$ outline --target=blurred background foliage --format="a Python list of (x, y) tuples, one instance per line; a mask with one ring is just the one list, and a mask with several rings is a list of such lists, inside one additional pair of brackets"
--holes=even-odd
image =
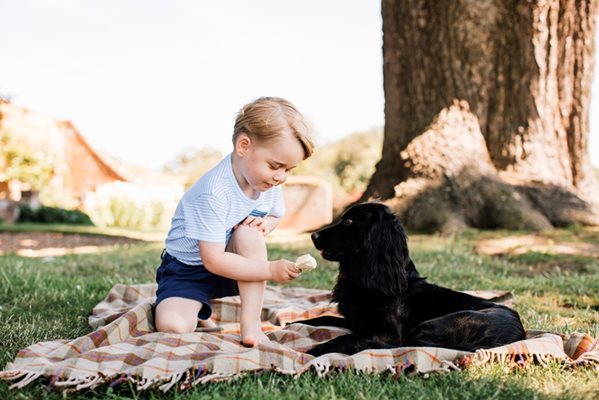
[(219, 162), (223, 157), (220, 151), (210, 148), (204, 148), (199, 150), (190, 150), (181, 153), (171, 161), (167, 163), (163, 169), (163, 172), (170, 175), (174, 175), (182, 178), (184, 182), (184, 187), (186, 190), (190, 187), (205, 173)]
[(366, 188), (370, 178), (374, 172), (376, 164), (381, 157), (383, 136), (383, 128), (374, 128), (368, 131), (354, 133), (338, 141), (322, 146), (318, 146), (313, 156), (303, 162), (293, 171), (293, 175), (310, 175), (317, 176), (331, 183), (333, 190), (334, 205), (336, 213), (347, 204), (357, 199)]
[(19, 223), (49, 223), (58, 224), (81, 225), (91, 226), (93, 223), (88, 215), (79, 210), (67, 210), (62, 208), (42, 206), (36, 209), (33, 208), (26, 204), (21, 204), (20, 206)]
[[(24, 138), (12, 137), (5, 129), (0, 134), (0, 181), (15, 179), (31, 185), (31, 189), (39, 191), (43, 208), (37, 209), (27, 206), (21, 207), (20, 222), (39, 222), (89, 224), (105, 227), (118, 227), (141, 230), (167, 230), (173, 213), (180, 196), (206, 172), (222, 159), (223, 154), (212, 148), (185, 151), (166, 164), (160, 173), (164, 181), (148, 179), (144, 181), (114, 182), (103, 184), (79, 201), (68, 197), (65, 191), (60, 190), (52, 179), (61, 168), (64, 161), (59, 159), (44, 146), (23, 142)], [(354, 133), (336, 142), (316, 147), (315, 154), (292, 171), (292, 175), (310, 175), (318, 177), (330, 183), (333, 189), (334, 208), (337, 213), (351, 202), (357, 199), (365, 189), (381, 155), (383, 134), (381, 127), (367, 131)], [(139, 171), (135, 171), (135, 176), (144, 175)]]
[(47, 185), (53, 176), (57, 165), (57, 161), (53, 154), (46, 151), (45, 146), (37, 146), (26, 138), (13, 136), (7, 129), (0, 126), (0, 182), (9, 181), (15, 179), (30, 185), (32, 189), (40, 191)]
[(112, 182), (103, 185), (96, 190), (87, 194), (81, 208), (88, 214), (95, 225), (105, 227), (117, 227), (138, 230), (167, 230), (178, 201), (183, 194), (183, 189), (181, 185), (169, 184), (125, 182)]

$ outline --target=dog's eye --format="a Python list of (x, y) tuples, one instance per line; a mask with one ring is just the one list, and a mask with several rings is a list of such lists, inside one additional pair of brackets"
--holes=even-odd
[(351, 225), (354, 222), (351, 219), (347, 218), (346, 217), (343, 221), (343, 224), (347, 226)]

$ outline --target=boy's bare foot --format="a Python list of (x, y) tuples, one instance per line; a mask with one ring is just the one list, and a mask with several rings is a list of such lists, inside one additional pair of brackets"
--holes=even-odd
[(198, 326), (202, 328), (215, 328), (217, 327), (216, 323), (212, 320), (211, 319), (207, 319), (205, 320), (199, 319), (198, 322)]
[(243, 325), (242, 324), (241, 329), (242, 344), (247, 347), (255, 347), (260, 344), (269, 343), (270, 339), (261, 331), (260, 325), (248, 327)]
[(223, 328), (222, 326), (218, 326), (215, 322), (209, 319), (205, 320), (198, 319), (198, 323), (195, 331), (198, 332), (217, 332), (222, 330)]

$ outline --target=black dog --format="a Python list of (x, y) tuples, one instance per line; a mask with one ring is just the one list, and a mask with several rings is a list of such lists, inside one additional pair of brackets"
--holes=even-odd
[(525, 339), (525, 332), (518, 314), (510, 308), (466, 294), (431, 284), (419, 275), (409, 255), (405, 232), (399, 220), (385, 205), (377, 203), (363, 203), (351, 207), (343, 216), (339, 223), (332, 225), (312, 234), (312, 240), (325, 259), (339, 262), (339, 275), (333, 291), (333, 301), (338, 302), (338, 310), (345, 318), (323, 317), (301, 322), (311, 325), (330, 325), (348, 327), (353, 333), (338, 337), (313, 348), (308, 353), (315, 356), (332, 352), (353, 354), (365, 349), (388, 348), (404, 346), (432, 346), (470, 351), (498, 346)]

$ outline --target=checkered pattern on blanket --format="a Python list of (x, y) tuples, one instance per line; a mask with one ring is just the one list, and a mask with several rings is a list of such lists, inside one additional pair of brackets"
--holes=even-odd
[[(571, 365), (589, 364), (599, 369), (599, 342), (587, 335), (577, 334), (568, 337), (547, 333), (536, 333), (526, 340), (493, 349), (480, 350), (475, 353), (440, 348), (406, 347), (392, 349), (366, 350), (354, 355), (330, 354), (315, 358), (303, 352), (317, 344), (346, 333), (345, 329), (328, 327), (312, 327), (301, 324), (285, 325), (290, 322), (325, 315), (338, 315), (335, 304), (330, 303), (330, 292), (315, 289), (267, 287), (263, 312), (263, 327), (272, 342), (252, 349), (240, 345), (238, 318), (240, 306), (239, 297), (228, 297), (214, 301), (214, 320), (222, 327), (222, 331), (181, 334), (158, 333), (154, 330), (152, 307), (156, 288), (154, 284), (141, 285), (115, 285), (106, 298), (94, 308), (89, 320), (94, 332), (73, 340), (60, 340), (37, 343), (19, 352), (15, 360), (7, 365), (0, 378), (17, 380), (13, 387), (22, 387), (41, 377), (49, 377), (51, 387), (76, 389), (92, 388), (103, 383), (117, 384), (123, 381), (132, 381), (140, 391), (155, 386), (165, 391), (177, 384), (182, 389), (200, 383), (236, 377), (252, 371), (269, 370), (287, 374), (297, 375), (314, 368), (318, 374), (349, 368), (372, 372), (389, 371), (393, 373), (447, 371), (476, 363), (501, 362), (516, 366), (535, 361), (543, 363), (550, 359), (560, 359)], [(510, 297), (508, 292), (484, 291), (471, 293), (492, 300), (506, 300)]]

